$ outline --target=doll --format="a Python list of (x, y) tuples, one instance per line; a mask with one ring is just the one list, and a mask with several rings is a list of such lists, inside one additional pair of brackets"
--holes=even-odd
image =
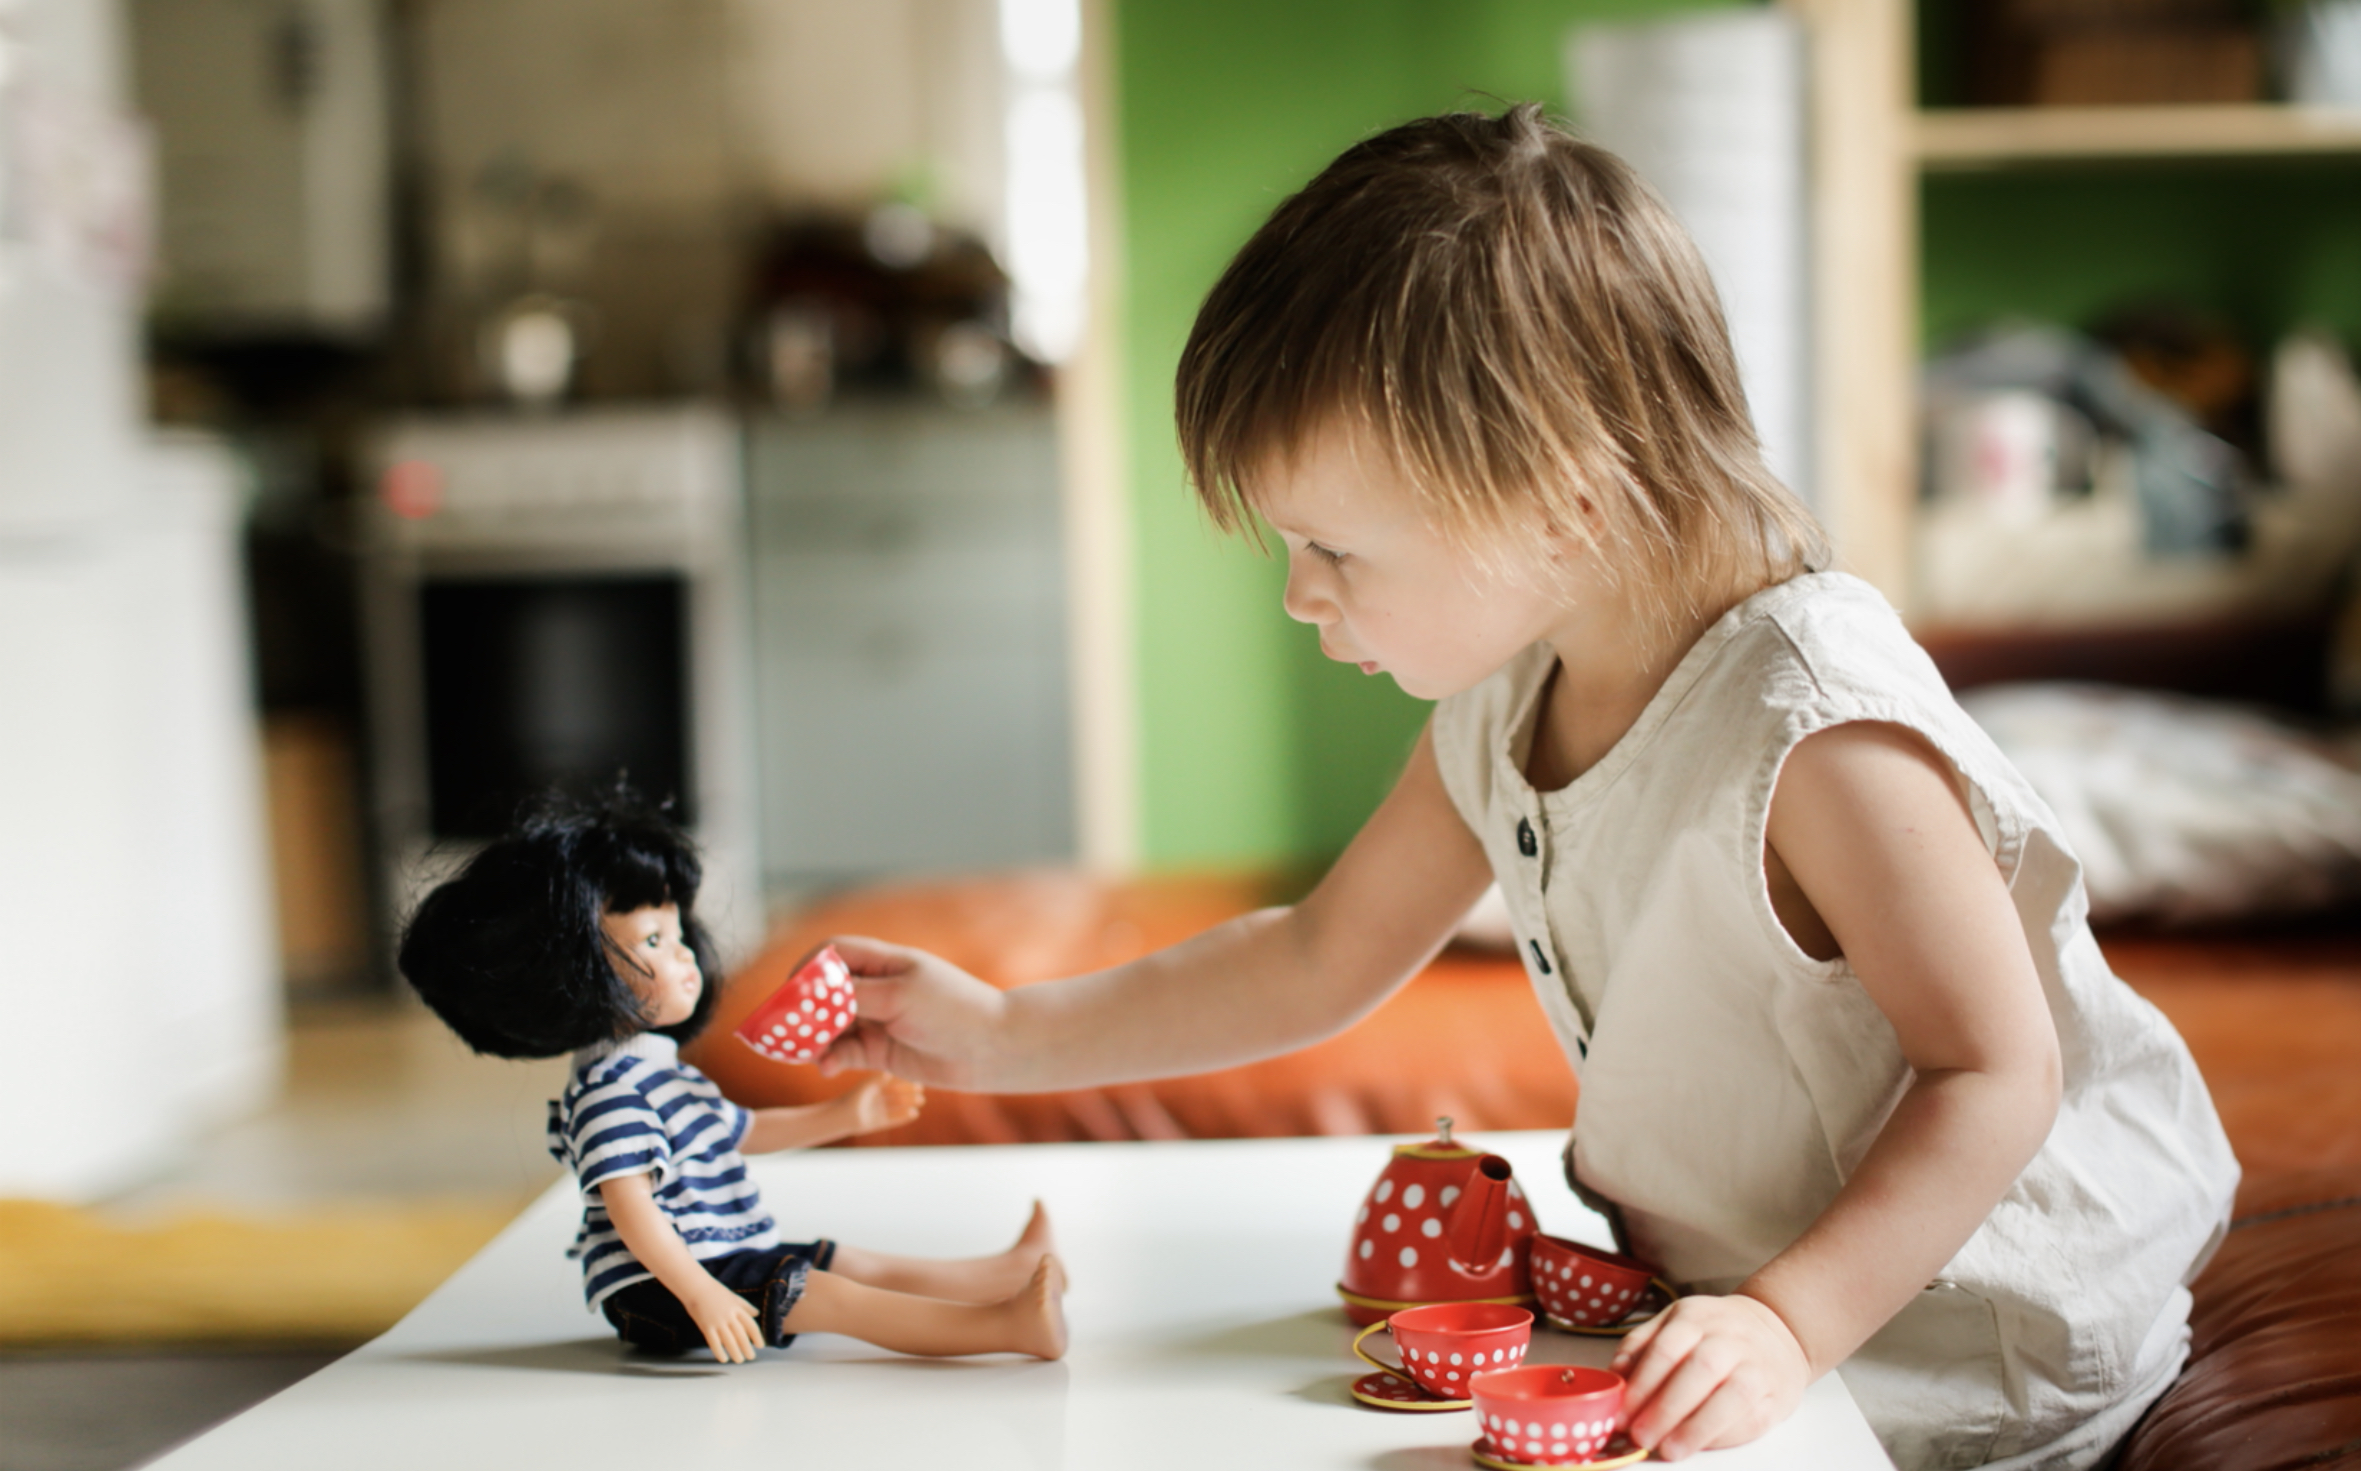
[(631, 1345), (670, 1356), (704, 1345), (722, 1362), (748, 1361), (761, 1344), (785, 1348), (800, 1331), (839, 1332), (900, 1353), (936, 1356), (1012, 1351), (1052, 1360), (1064, 1353), (1063, 1274), (1040, 1203), (1018, 1240), (1003, 1253), (958, 1261), (903, 1258), (830, 1241), (785, 1243), (740, 1157), (896, 1127), (915, 1118), (924, 1100), (917, 1084), (881, 1075), (833, 1101), (802, 1107), (745, 1110), (677, 1054), (708, 1020), (717, 994), (715, 952), (693, 909), (702, 870), (681, 829), (620, 788), (590, 799), (549, 796), (420, 903), (402, 938), (397, 965), (428, 1005), (476, 1052), (525, 1059), (573, 1053), (571, 1081), (550, 1107), (550, 1149), (580, 1180), (586, 1217), (569, 1255), (583, 1261), (586, 1297)]

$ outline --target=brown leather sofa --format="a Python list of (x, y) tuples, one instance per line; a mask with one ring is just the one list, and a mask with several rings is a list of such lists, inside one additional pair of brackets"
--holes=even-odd
[[(2172, 1018), (2188, 1039), (2247, 1172), (2236, 1227), (2197, 1284), (2192, 1363), (2128, 1441), (2118, 1471), (2263, 1471), (2361, 1464), (2361, 924), (2274, 936), (2111, 935), (2105, 945), (2117, 971)], [(1566, 1127), (1575, 1112), (1576, 1086), (1513, 959), (1452, 951), (1345, 1035), (1290, 1056), (1200, 1077), (1043, 1095), (990, 1097), (930, 1090), (926, 1113), (913, 1125), (865, 1144), (923, 1144), (1418, 1132), (1446, 1113), (1465, 1131)], [(1263, 901), (1258, 885), (1234, 879), (1170, 879), (1113, 883), (1061, 872), (860, 890), (811, 909), (733, 978), (712, 1027), (689, 1054), (733, 1096), (751, 1104), (811, 1102), (852, 1084), (763, 1059), (729, 1039), (729, 1027), (782, 980), (795, 961), (831, 934), (862, 934), (925, 947), (1004, 987), (1091, 969), (1173, 942)]]

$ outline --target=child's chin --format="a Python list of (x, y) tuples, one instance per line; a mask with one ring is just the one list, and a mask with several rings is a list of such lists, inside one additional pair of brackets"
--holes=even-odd
[(1405, 694), (1424, 701), (1437, 701), (1463, 692), (1481, 682), (1489, 674), (1463, 679), (1410, 675), (1397, 671), (1385, 671)]

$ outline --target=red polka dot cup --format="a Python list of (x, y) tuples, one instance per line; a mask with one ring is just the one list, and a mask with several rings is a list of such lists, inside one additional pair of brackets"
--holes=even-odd
[(1544, 1313), (1555, 1324), (1579, 1328), (1604, 1327), (1624, 1320), (1639, 1306), (1656, 1271), (1649, 1265), (1633, 1258), (1543, 1234), (1535, 1236), (1530, 1255), (1531, 1286)]
[(848, 964), (833, 947), (824, 947), (795, 971), (779, 989), (735, 1028), (735, 1035), (763, 1057), (786, 1063), (808, 1063), (818, 1056), (858, 1015)]
[(1472, 1383), (1472, 1397), (1490, 1454), (1497, 1460), (1537, 1466), (1569, 1465), (1600, 1458), (1621, 1429), (1625, 1384), (1622, 1375), (1598, 1368), (1548, 1365), (1479, 1374)]
[[(1466, 1401), (1472, 1377), (1487, 1370), (1511, 1368), (1521, 1363), (1530, 1344), (1533, 1316), (1529, 1310), (1505, 1304), (1447, 1303), (1408, 1308), (1364, 1329), (1354, 1343), (1354, 1353), (1380, 1371), (1407, 1380), (1434, 1398)], [(1399, 1368), (1376, 1359), (1362, 1345), (1372, 1334), (1390, 1330), (1404, 1361)]]

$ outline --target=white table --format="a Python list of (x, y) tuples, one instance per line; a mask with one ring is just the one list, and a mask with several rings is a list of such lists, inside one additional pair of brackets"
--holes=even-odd
[[(1346, 1389), (1360, 1370), (1333, 1290), (1354, 1210), (1388, 1157), (1389, 1140), (1335, 1139), (823, 1151), (756, 1162), (767, 1200), (791, 1240), (824, 1235), (883, 1250), (938, 1256), (984, 1254), (1012, 1239), (1035, 1196), (1049, 1202), (1071, 1273), (1071, 1355), (1057, 1364), (1002, 1357), (951, 1361), (896, 1358), (847, 1339), (813, 1334), (742, 1367), (630, 1355), (582, 1305), (576, 1265), (562, 1256), (579, 1215), (570, 1181), (554, 1187), (435, 1294), (379, 1340), (155, 1463), (176, 1470), (333, 1466), (342, 1471), (451, 1471), (472, 1467), (784, 1466), (1046, 1471), (1184, 1467), (1459, 1471), (1476, 1430), (1472, 1413), (1389, 1414), (1356, 1406)], [(1792, 1467), (1829, 1471), (1890, 1467), (1841, 1381), (1831, 1374), (1811, 1389), (1796, 1417), (1756, 1444), (1693, 1462), (1721, 1471)], [(1604, 1241), (1606, 1237), (1556, 1176), (1556, 1134), (1488, 1135), (1482, 1142), (1513, 1160), (1547, 1230)], [(1541, 1332), (1530, 1361), (1604, 1362), (1610, 1342)]]

